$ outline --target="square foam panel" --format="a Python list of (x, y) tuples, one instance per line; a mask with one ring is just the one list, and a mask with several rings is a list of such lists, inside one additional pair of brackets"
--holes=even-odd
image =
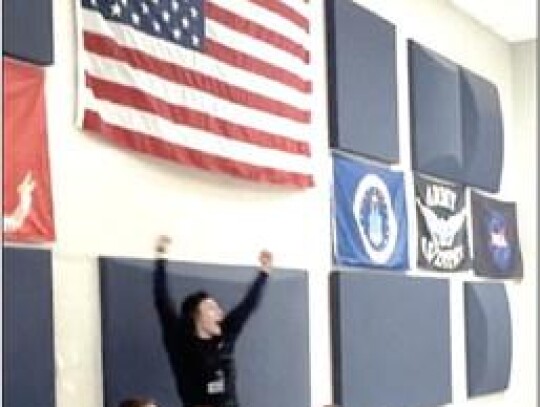
[(3, 7), (2, 21), (3, 25), (3, 53), (17, 59), (40, 65), (48, 65), (52, 64), (54, 60), (53, 43), (53, 15), (52, 0), (3, 0)]
[(363, 270), (354, 272), (334, 271), (331, 276), (332, 325), (332, 341), (334, 365), (334, 402), (344, 407), (420, 407), (435, 406), (452, 402), (449, 297), (449, 286), (447, 280), (428, 278), (418, 278)]
[(43, 250), (3, 247), (3, 284), (2, 303), (3, 311), (2, 330), (3, 334), (2, 349), (3, 374), (2, 381), (3, 405), (12, 407), (25, 406), (55, 407), (55, 378), (54, 355), (51, 253), (47, 250)]
[(349, 0), (326, 0), (329, 100), (331, 147), (392, 163), (399, 161), (398, 129), (397, 122), (397, 91), (395, 29), (394, 25)]
[[(150, 260), (100, 258), (104, 381), (105, 407), (116, 407), (121, 399), (134, 395), (143, 395), (153, 398), (160, 407), (181, 406), (181, 401), (176, 391), (165, 349), (162, 343), (159, 321), (153, 302), (152, 279), (154, 262)], [(240, 405), (264, 407), (310, 407), (309, 370), (309, 353), (308, 296), (307, 275), (304, 271), (279, 269), (271, 275), (259, 306), (249, 319), (236, 344), (237, 389)], [(256, 276), (254, 267), (178, 262), (168, 262), (167, 279), (172, 297), (177, 300), (178, 306), (186, 295), (196, 290), (205, 289), (227, 310), (231, 309), (243, 296), (250, 283)]]
[(412, 165), (414, 169), (429, 174), (456, 181), (462, 180), (464, 167), (463, 144), (461, 130), (461, 106), (459, 69), (457, 65), (445, 58), (409, 40), (409, 66), (412, 156)]
[(502, 113), (497, 88), (487, 80), (409, 39), (409, 71), (411, 114), (412, 165), (415, 170), (451, 181), (479, 188), (491, 192), (498, 192), (500, 185), (503, 157), (503, 134)]
[(509, 386), (512, 359), (512, 324), (508, 299), (504, 283), (478, 283), (466, 282), (464, 286), (467, 368), (467, 380), (468, 396), (472, 397), (502, 391)]

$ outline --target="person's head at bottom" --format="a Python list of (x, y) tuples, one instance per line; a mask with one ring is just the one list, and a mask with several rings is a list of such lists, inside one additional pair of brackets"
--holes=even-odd
[(202, 339), (207, 339), (221, 335), (221, 323), (224, 317), (224, 313), (218, 302), (205, 291), (197, 291), (187, 296), (182, 303), (181, 315), (188, 321), (193, 334)]
[(155, 401), (145, 398), (129, 398), (131, 399), (126, 399), (119, 403), (118, 407), (158, 407), (158, 406)]

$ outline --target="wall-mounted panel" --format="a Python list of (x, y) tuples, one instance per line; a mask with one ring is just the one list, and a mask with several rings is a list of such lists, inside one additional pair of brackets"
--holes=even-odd
[[(103, 335), (104, 391), (105, 407), (116, 407), (121, 399), (135, 394), (149, 396), (157, 401), (159, 406), (177, 406), (182, 404), (175, 388), (174, 380), (162, 340), (158, 316), (154, 306), (152, 286), (153, 261), (125, 259), (100, 258)], [(308, 298), (306, 273), (296, 270), (276, 270), (271, 276), (260, 304), (248, 321), (236, 344), (237, 389), (240, 405), (266, 407), (277, 405), (287, 407), (308, 407), (310, 403), (309, 379)], [(226, 311), (231, 309), (242, 297), (255, 275), (254, 267), (243, 267), (177, 262), (169, 262), (167, 269), (167, 279), (172, 297), (180, 303), (187, 294), (197, 290), (205, 290), (217, 299)]]
[(460, 85), (458, 66), (447, 59), (409, 40), (409, 66), (412, 156), (412, 165), (414, 169), (432, 175), (455, 181), (461, 180), (463, 176), (464, 162), (461, 129)]
[(53, 15), (52, 0), (4, 0), (2, 12), (3, 38), (3, 53), (17, 59), (33, 63), (39, 65), (48, 65), (52, 64), (54, 60), (53, 43)]
[(468, 70), (460, 68), (460, 87), (462, 118), (462, 126), (463, 148), (466, 166), (465, 171), (467, 184), (493, 192), (498, 192), (500, 185), (503, 161), (503, 150), (504, 146), (502, 112), (497, 88), (490, 82)]
[(478, 283), (466, 282), (464, 286), (467, 366), (467, 381), (469, 397), (502, 391), (509, 386), (512, 358), (512, 324), (508, 299), (504, 283)]
[(360, 154), (387, 162), (397, 162), (399, 158), (399, 151), (397, 117), (397, 93), (395, 26), (349, 0), (326, 0), (329, 100), (331, 146), (338, 149)]
[(3, 335), (2, 346), (2, 360), (3, 368), (2, 383), (3, 405), (9, 407), (30, 406), (55, 407), (55, 376), (53, 326), (52, 275), (51, 255), (49, 251), (43, 250), (3, 247), (2, 328)]
[(499, 191), (502, 170), (503, 154), (503, 128), (501, 107), (497, 88), (487, 80), (409, 39), (409, 66), (412, 157), (412, 165), (415, 170), (444, 179), (493, 192)]
[(445, 279), (419, 278), (363, 271), (364, 272), (334, 272), (331, 276), (331, 288), (334, 373), (334, 402), (345, 407), (395, 407), (434, 406), (448, 403), (452, 401), (449, 299), (449, 284)]

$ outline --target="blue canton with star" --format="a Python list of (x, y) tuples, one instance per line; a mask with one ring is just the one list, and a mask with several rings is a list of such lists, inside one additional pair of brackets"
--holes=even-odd
[(383, 250), (388, 243), (389, 239), (388, 208), (388, 204), (385, 200), (383, 193), (377, 187), (370, 187), (362, 199), (361, 210), (361, 223), (365, 233), (368, 238), (370, 243), (375, 250)]
[(205, 34), (204, 11), (204, 0), (81, 0), (84, 8), (97, 11), (107, 20), (125, 24), (149, 35), (195, 50), (203, 50)]

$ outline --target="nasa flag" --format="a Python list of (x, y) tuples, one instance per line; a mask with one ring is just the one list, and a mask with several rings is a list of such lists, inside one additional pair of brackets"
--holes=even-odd
[(471, 197), (473, 228), (473, 248), (474, 252), (473, 267), (476, 275), (500, 278), (521, 278), (523, 274), (522, 257), (519, 243), (515, 203), (498, 201), (471, 191)]
[(336, 265), (371, 267), (393, 269), (407, 269), (408, 263), (407, 222), (403, 173), (401, 173), (365, 164), (334, 154), (333, 159), (334, 183), (333, 191), (334, 243), (334, 257)]
[(464, 187), (447, 183), (436, 182), (417, 174), (415, 174), (415, 196), (418, 232), (418, 266), (428, 270), (451, 271), (462, 270), (468, 268), (470, 264), (470, 259), (467, 241), (467, 219), (465, 201)]

